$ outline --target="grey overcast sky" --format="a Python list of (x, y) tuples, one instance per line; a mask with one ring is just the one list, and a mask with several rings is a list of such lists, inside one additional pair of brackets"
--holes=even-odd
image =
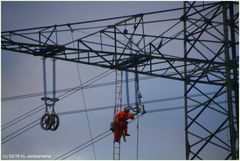
[[(12, 30), (50, 25), (84, 21), (103, 18), (128, 15), (146, 12), (156, 11), (166, 9), (182, 7), (182, 2), (162, 2), (158, 1), (150, 2), (90, 2), (85, 1), (81, 2), (1, 2), (2, 17), (2, 31)], [(39, 125), (33, 128), (2, 145), (2, 155), (15, 154), (29, 155), (28, 154), (50, 155), (52, 160), (78, 146), (90, 139), (85, 112), (60, 116), (60, 125), (56, 132), (42, 130)], [(184, 112), (182, 108), (181, 110), (166, 111), (146, 114), (140, 118), (139, 139), (139, 159), (185, 159), (184, 126)], [(2, 98), (6, 97), (39, 92), (43, 92), (42, 73), (42, 59), (39, 57), (18, 54), (7, 51), (2, 51), (1, 56), (1, 66)], [(76, 64), (62, 61), (57, 61), (57, 89), (61, 89), (79, 86), (78, 72), (77, 67), (79, 67), (82, 80), (84, 82), (105, 71), (107, 69), (80, 64), (77, 66)], [(183, 82), (163, 79), (161, 78), (154, 78), (140, 81), (140, 89), (143, 96), (143, 101), (168, 98), (172, 97), (183, 96)], [(2, 124), (6, 123), (38, 106), (42, 105), (41, 96), (37, 97), (29, 98), (18, 100), (1, 102), (2, 120)], [(86, 101), (86, 105), (88, 109), (110, 105), (114, 105), (114, 85), (83, 90)], [(109, 129), (110, 123), (113, 117), (113, 108), (108, 110), (98, 111), (88, 113), (93, 137)], [(80, 91), (56, 103), (56, 113), (84, 109), (82, 93)], [(136, 159), (136, 122), (129, 125), (129, 132), (131, 136), (127, 138), (127, 142), (121, 144), (121, 159)], [(112, 159), (113, 139), (112, 135), (94, 144), (97, 159)], [(43, 110), (21, 121), (6, 129), (2, 130), (2, 138), (6, 137), (10, 134), (42, 116), (44, 112)], [(182, 99), (179, 100), (155, 103), (145, 105), (146, 110), (185, 106)], [(88, 147), (66, 159), (94, 159), (92, 147)], [(113, 73), (98, 82), (107, 82), (116, 80)], [(134, 103), (134, 84), (130, 82), (130, 100)], [(170, 49), (182, 55), (183, 51), (179, 44)], [(51, 74), (48, 70), (48, 83), (51, 84)], [(47, 60), (48, 69), (51, 69), (51, 60)], [(159, 29), (153, 27), (151, 33)], [(126, 102), (126, 94), (123, 93), (124, 101)], [(213, 153), (216, 157), (221, 154)], [(134, 78), (133, 73), (129, 77)], [(71, 39), (67, 39), (64, 41), (71, 41)]]

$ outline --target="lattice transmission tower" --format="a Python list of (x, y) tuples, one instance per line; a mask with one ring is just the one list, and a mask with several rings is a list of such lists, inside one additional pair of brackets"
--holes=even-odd
[[(48, 26), (2, 32), (1, 39), (1, 49), (15, 52), (59, 60), (74, 62), (122, 71), (126, 71), (130, 72), (181, 81), (184, 83), (185, 126), (186, 159), (213, 159), (215, 154), (208, 153), (211, 149), (223, 155), (225, 159), (238, 159), (239, 143), (238, 139), (239, 133), (239, 97), (238, 68), (239, 54), (238, 49), (239, 19), (238, 2), (185, 2), (182, 7), (140, 14), (86, 21), (82, 22)], [(71, 41), (68, 39), (70, 32), (74, 33), (76, 39)], [(195, 94), (200, 94), (202, 97), (190, 97)], [(214, 94), (205, 94), (214, 90)]]

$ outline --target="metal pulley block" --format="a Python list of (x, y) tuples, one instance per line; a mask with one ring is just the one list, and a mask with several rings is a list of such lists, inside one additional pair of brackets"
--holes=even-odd
[(59, 119), (58, 115), (54, 113), (50, 114), (48, 113), (46, 113), (42, 116), (40, 124), (42, 129), (46, 130), (50, 130), (54, 131), (58, 128), (60, 120)]
[(58, 128), (59, 124), (60, 120), (59, 122), (59, 118), (58, 116), (55, 112), (54, 106), (56, 101), (57, 102), (60, 99), (56, 98), (43, 97), (43, 98), (40, 99), (44, 101), (45, 101), (46, 108), (45, 109), (45, 113), (41, 118), (40, 125), (42, 129), (46, 130), (50, 130), (54, 131)]

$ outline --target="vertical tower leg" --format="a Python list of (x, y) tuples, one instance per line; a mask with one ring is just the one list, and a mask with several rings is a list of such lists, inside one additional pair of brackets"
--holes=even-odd
[[(238, 105), (237, 76), (237, 58), (235, 38), (235, 34), (239, 32), (233, 27), (237, 25), (237, 16), (235, 16), (233, 11), (234, 9), (232, 2), (223, 2), (215, 4), (208, 8), (206, 7), (196, 7), (197, 2), (192, 2), (184, 1), (184, 12), (181, 18), (183, 22), (184, 40), (184, 58), (198, 58), (204, 60), (209, 60), (212, 64), (200, 65), (185, 61), (184, 64), (184, 92), (185, 114), (185, 137), (186, 159), (216, 159), (220, 158), (231, 159), (237, 159), (238, 139), (237, 140), (238, 128)], [(216, 81), (216, 77), (221, 78), (221, 85), (215, 85), (211, 82)], [(201, 94), (197, 99), (190, 96), (194, 94)], [(225, 65), (218, 66), (213, 64), (215, 62), (220, 62)], [(211, 38), (211, 41), (201, 41), (205, 38)], [(201, 83), (201, 80), (209, 81), (206, 84)], [(216, 25), (216, 22), (221, 22), (221, 25)], [(210, 153), (210, 151), (213, 151), (217, 154)], [(212, 94), (205, 94), (208, 92), (212, 92)]]

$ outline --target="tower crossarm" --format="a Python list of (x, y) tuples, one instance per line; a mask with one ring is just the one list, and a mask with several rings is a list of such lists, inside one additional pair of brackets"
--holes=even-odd
[[(201, 53), (196, 57), (192, 56), (184, 57), (182, 46), (184, 38), (183, 33), (182, 23), (184, 19), (182, 7), (177, 9), (148, 13), (143, 13), (134, 15), (82, 22), (76, 23), (39, 27), (2, 32), (1, 39), (1, 49), (36, 56), (59, 59), (65, 61), (76, 62), (106, 68), (115, 69), (132, 72), (135, 72), (135, 67), (137, 67), (138, 73), (142, 74), (170, 79), (191, 82), (197, 82), (206, 84), (223, 85), (225, 82), (225, 73), (224, 69), (225, 63), (221, 56), (225, 49), (221, 48), (212, 55), (213, 50), (204, 44), (207, 43), (213, 43), (220, 46), (224, 43), (219, 39), (206, 39), (206, 36), (197, 40), (207, 49), (204, 53), (196, 48), (196, 53)], [(153, 33), (147, 28), (156, 25), (156, 28), (164, 28), (157, 33)], [(212, 20), (212, 25), (204, 29), (207, 31), (220, 24)], [(219, 3), (209, 3), (204, 10), (216, 7)], [(165, 13), (175, 12), (174, 17), (160, 17)], [(196, 43), (196, 38), (194, 36), (186, 38), (189, 43)], [(184, 66), (187, 66), (187, 77), (184, 76)], [(165, 24), (170, 25), (164, 29)], [(207, 57), (204, 55), (211, 55), (211, 57)], [(158, 18), (154, 19), (153, 15)], [(197, 8), (202, 6), (194, 6)]]
[[(8, 39), (2, 38), (1, 49), (35, 56), (39, 56), (49, 58), (53, 58), (65, 61), (75, 62), (106, 68), (115, 69), (132, 72), (135, 72), (135, 66), (139, 67), (138, 68), (138, 72), (145, 75), (155, 76), (160, 77), (177, 80), (184, 80), (183, 76), (184, 60), (187, 60), (189, 67), (194, 67), (198, 66), (197, 70), (193, 68), (187, 72), (192, 73), (192, 77), (188, 81), (194, 81), (194, 75), (197, 75), (206, 70), (205, 66), (212, 66), (207, 70), (212, 70), (213, 73), (216, 72), (221, 74), (221, 68), (225, 64), (221, 62), (215, 62), (210, 60), (206, 60), (193, 58), (189, 58), (173, 57), (162, 54), (154, 53), (134, 54), (115, 52), (107, 51), (95, 50), (91, 48), (86, 49), (78, 47), (72, 48), (62, 45), (39, 45), (38, 43), (34, 44), (30, 43), (16, 42)], [(199, 82), (221, 85), (222, 83), (221, 77), (217, 80), (207, 81), (201, 81)]]

